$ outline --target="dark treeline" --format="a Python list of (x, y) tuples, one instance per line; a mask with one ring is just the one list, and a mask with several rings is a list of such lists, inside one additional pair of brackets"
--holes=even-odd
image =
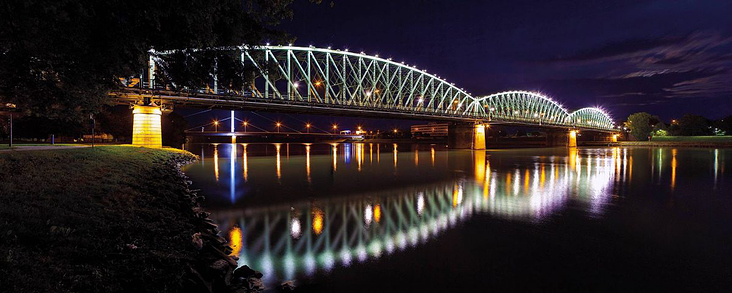
[(683, 115), (681, 118), (668, 121), (663, 121), (657, 116), (644, 112), (639, 112), (630, 115), (624, 125), (633, 140), (647, 140), (652, 137), (663, 136), (697, 136), (728, 135), (732, 134), (732, 115), (716, 120), (708, 119), (700, 115), (688, 114)]
[[(13, 124), (13, 135), (15, 140), (21, 142), (50, 142), (52, 134), (57, 142), (84, 142), (84, 135), (91, 135), (93, 126), (97, 135), (97, 143), (102, 139), (98, 135), (106, 135), (104, 142), (121, 143), (131, 143), (133, 120), (131, 109), (127, 106), (108, 106), (102, 108), (100, 112), (91, 119), (79, 121), (73, 120), (63, 120), (31, 115), (16, 117)], [(164, 112), (162, 119), (162, 137), (164, 146), (179, 147), (185, 142), (185, 135), (184, 131), (188, 128), (188, 124), (184, 117), (174, 112)], [(8, 139), (9, 131), (9, 119), (2, 119), (0, 126), (0, 140)]]

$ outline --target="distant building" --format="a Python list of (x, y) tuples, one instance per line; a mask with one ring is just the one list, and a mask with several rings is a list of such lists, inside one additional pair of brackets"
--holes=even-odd
[(430, 124), (416, 125), (411, 126), (411, 134), (413, 138), (420, 139), (448, 138), (448, 123), (428, 123)]

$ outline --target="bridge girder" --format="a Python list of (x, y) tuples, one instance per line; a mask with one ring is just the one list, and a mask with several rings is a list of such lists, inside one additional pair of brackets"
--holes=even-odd
[(149, 68), (141, 77), (125, 83), (134, 86), (113, 94), (122, 99), (144, 96), (170, 100), (176, 103), (181, 102), (209, 103), (231, 107), (245, 107), (250, 104), (272, 104), (272, 109), (312, 107), (319, 109), (331, 109), (335, 112), (362, 112), (367, 113), (384, 112), (379, 116), (418, 117), (425, 119), (485, 122), (504, 124), (526, 124), (535, 126), (591, 129), (603, 131), (614, 131), (614, 124), (611, 117), (599, 108), (583, 108), (571, 113), (558, 103), (543, 94), (525, 91), (508, 91), (481, 97), (476, 97), (441, 78), (412, 66), (375, 56), (339, 50), (310, 47), (268, 46), (244, 46), (220, 48), (215, 49), (232, 53), (244, 67), (250, 67), (253, 72), (252, 80), (245, 86), (233, 88), (218, 84), (218, 62), (213, 65), (206, 88), (194, 89), (176, 86), (174, 78), (168, 77), (166, 56), (184, 51), (150, 51)]

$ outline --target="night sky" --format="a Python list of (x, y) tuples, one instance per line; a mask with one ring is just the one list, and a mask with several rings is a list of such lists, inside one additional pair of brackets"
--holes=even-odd
[(710, 118), (720, 118), (732, 113), (732, 1), (638, 1), (539, 1), (517, 0), (479, 1), (426, 1), (410, 0), (388, 1), (360, 1), (334, 0), (315, 5), (302, 0), (295, 2), (293, 20), (284, 23), (282, 28), (297, 37), (296, 45), (334, 46), (402, 60), (434, 73), (478, 96), (513, 89), (540, 91), (560, 101), (570, 110), (586, 106), (602, 106), (620, 121), (636, 111), (648, 111), (667, 120), (688, 113), (700, 114)]
[(539, 1), (517, 0), (479, 1), (421, 1), (415, 0), (381, 1), (325, 0), (319, 5), (300, 0), (295, 3), (293, 20), (284, 22), (280, 27), (298, 38), (295, 45), (342, 48), (393, 58), (436, 74), (477, 96), (508, 90), (539, 91), (559, 101), (570, 110), (588, 106), (599, 106), (605, 109), (618, 121), (624, 120), (630, 113), (647, 111), (667, 121), (687, 113), (699, 114), (716, 120), (732, 113), (732, 1), (638, 1)]

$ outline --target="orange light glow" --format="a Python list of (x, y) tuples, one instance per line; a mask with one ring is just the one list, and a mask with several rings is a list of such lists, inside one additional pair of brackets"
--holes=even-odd
[(322, 234), (323, 226), (323, 212), (319, 208), (313, 207), (312, 211), (313, 217), (312, 228), (314, 233), (318, 235)]
[(374, 208), (374, 219), (377, 223), (380, 222), (381, 214), (381, 209), (380, 204), (376, 204)]
[(243, 245), (243, 241), (242, 232), (240, 228), (238, 227), (234, 227), (230, 230), (229, 235), (229, 245), (232, 249), (232, 251), (230, 255), (238, 256), (238, 255), (241, 250)]

